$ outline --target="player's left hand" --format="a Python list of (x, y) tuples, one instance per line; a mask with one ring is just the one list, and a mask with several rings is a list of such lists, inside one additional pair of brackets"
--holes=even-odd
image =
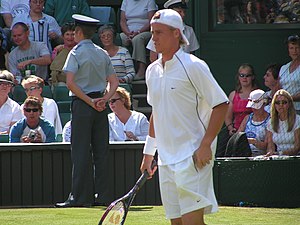
[(193, 157), (193, 159), (196, 166), (200, 169), (209, 164), (212, 159), (212, 151), (210, 145), (202, 145), (194, 152)]

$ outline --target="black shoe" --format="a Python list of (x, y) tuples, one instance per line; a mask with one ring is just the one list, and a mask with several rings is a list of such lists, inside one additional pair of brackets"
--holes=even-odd
[(56, 203), (55, 206), (55, 207), (60, 208), (76, 207), (86, 207), (83, 205), (77, 204), (73, 201), (69, 199), (64, 202), (60, 203)]

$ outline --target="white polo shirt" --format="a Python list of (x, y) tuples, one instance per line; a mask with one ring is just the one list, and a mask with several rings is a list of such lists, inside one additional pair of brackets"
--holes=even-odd
[(8, 97), (6, 102), (0, 107), (0, 132), (5, 132), (5, 131), (9, 132), (10, 126), (13, 122), (14, 123), (23, 118), (22, 110), (21, 109), (19, 104), (13, 100)]
[[(146, 82), (148, 89), (147, 98), (148, 102), (152, 107), (156, 140), (160, 162), (161, 165), (172, 164), (179, 162), (191, 156), (199, 146), (207, 128), (212, 110), (212, 108), (229, 100), (214, 78), (205, 62), (190, 54), (185, 53), (182, 49), (179, 49), (170, 61), (166, 62), (164, 68), (160, 58), (148, 67), (146, 73)], [(216, 138), (212, 145), (213, 156), (216, 149)]]

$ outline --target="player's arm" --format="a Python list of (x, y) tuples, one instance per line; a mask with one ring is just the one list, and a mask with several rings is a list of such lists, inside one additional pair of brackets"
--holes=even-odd
[(210, 160), (212, 160), (212, 156), (211, 145), (221, 128), (224, 122), (225, 116), (228, 108), (228, 104), (229, 103), (225, 102), (213, 108), (209, 123), (205, 134), (201, 142), (200, 146), (195, 152), (193, 157), (197, 166), (197, 167), (201, 168), (210, 163)]
[(149, 120), (149, 135), (147, 136), (143, 151), (143, 155), (144, 154), (140, 169), (142, 173), (145, 170), (147, 170), (151, 178), (152, 176), (155, 172), (157, 168), (156, 165), (152, 170), (151, 166), (154, 156), (156, 152), (156, 144), (155, 135), (153, 118), (152, 113)]

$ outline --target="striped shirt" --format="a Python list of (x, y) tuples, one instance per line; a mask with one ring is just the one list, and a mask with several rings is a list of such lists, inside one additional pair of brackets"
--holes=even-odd
[(133, 79), (135, 75), (135, 71), (133, 61), (129, 52), (126, 48), (119, 46), (119, 50), (118, 51), (114, 56), (110, 57), (111, 61), (116, 73), (118, 78), (125, 78), (126, 82), (126, 83), (130, 83)]

